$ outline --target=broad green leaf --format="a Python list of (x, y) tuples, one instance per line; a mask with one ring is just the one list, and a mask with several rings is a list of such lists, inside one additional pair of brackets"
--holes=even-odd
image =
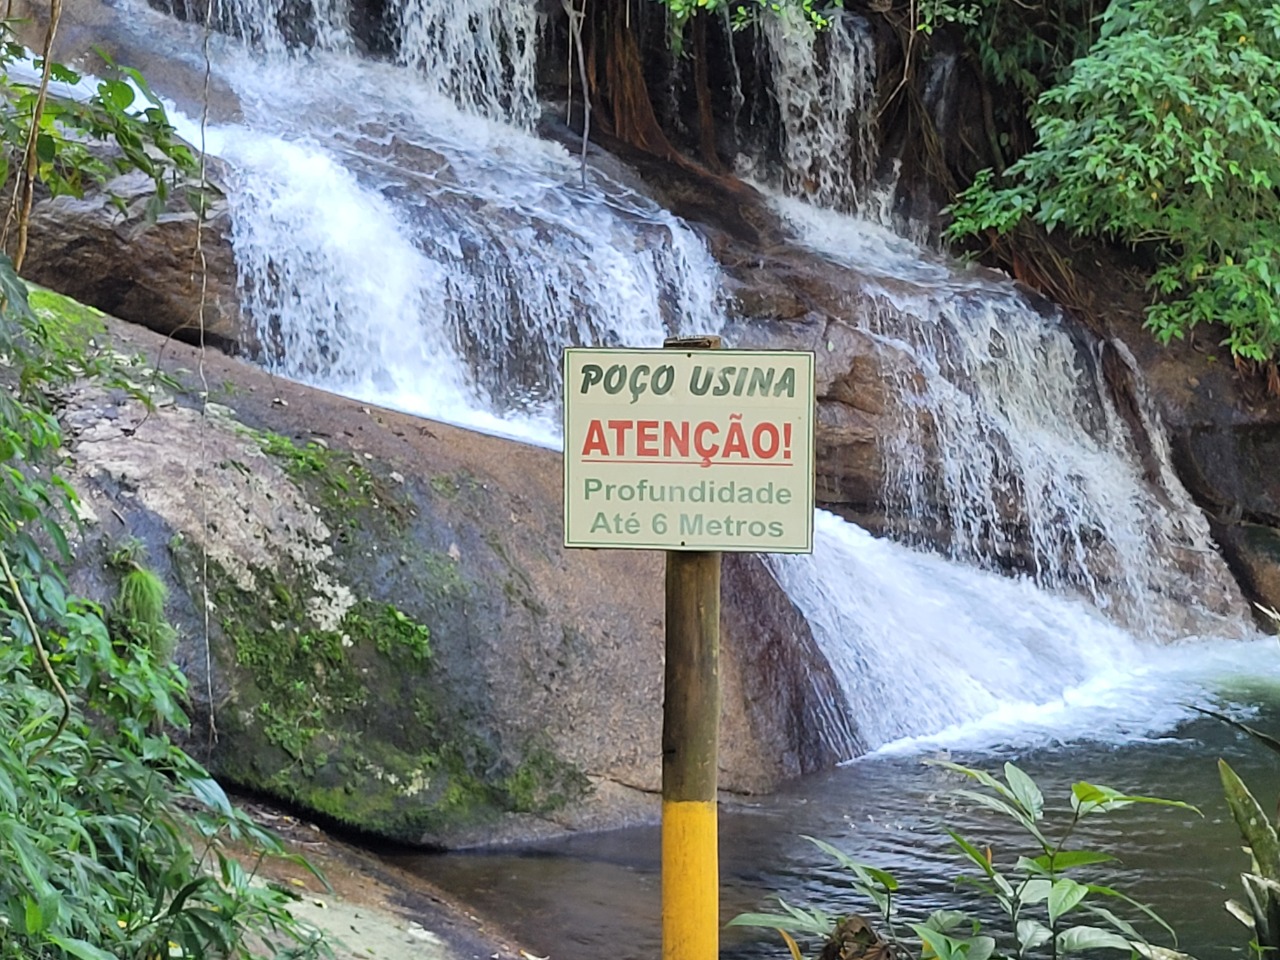
[(54, 936), (50, 936), (49, 941), (77, 960), (117, 960), (112, 954), (82, 939)]
[(967, 915), (962, 912), (953, 910), (939, 910), (933, 912), (926, 921), (924, 925), (942, 933), (949, 933), (963, 925), (973, 923)]
[[(1115, 861), (1115, 857), (1105, 853), (1093, 851), (1060, 851), (1052, 856), (1052, 869), (1057, 870), (1067, 870), (1079, 867)], [(1046, 854), (1034, 859), (1035, 863), (1047, 870), (1049, 866), (1050, 857)]]
[(761, 913), (742, 913), (728, 921), (727, 926), (761, 927), (819, 936), (825, 936), (831, 932), (831, 924), (822, 925), (802, 920), (790, 915), (759, 912)]
[(1123, 901), (1141, 912), (1164, 929), (1172, 940), (1176, 945), (1178, 939), (1175, 931), (1158, 913), (1149, 906), (1109, 886), (1104, 885), (1088, 884), (1088, 888), (1091, 893), (1096, 893)]
[(1136, 804), (1164, 806), (1187, 810), (1202, 815), (1198, 808), (1185, 802), (1156, 797), (1124, 794), (1111, 788), (1080, 781), (1072, 786), (1072, 806), (1084, 815), (1096, 812), (1108, 812)]
[(1010, 804), (1000, 799), (968, 789), (960, 789), (955, 791), (956, 795), (961, 796), (979, 805), (1000, 813), (1017, 823), (1037, 840), (1043, 846), (1050, 846), (1047, 840), (1028, 816)]
[(933, 929), (923, 924), (912, 924), (911, 928), (937, 960), (966, 960), (969, 949), (968, 942), (955, 939), (942, 932)]
[(47, 164), (52, 162), (57, 152), (57, 141), (53, 135), (42, 133), (36, 137), (36, 152), (38, 160), (42, 163)]
[(1068, 877), (1062, 877), (1053, 882), (1048, 898), (1048, 911), (1051, 926), (1056, 926), (1059, 918), (1073, 910), (1088, 894), (1088, 887)]
[(1015, 765), (1007, 762), (1004, 768), (1007, 781), (1017, 803), (1033, 820), (1038, 821), (1042, 819), (1044, 798), (1040, 790), (1031, 778)]
[(1039, 921), (1027, 919), (1018, 921), (1016, 928), (1016, 935), (1021, 954), (1034, 949), (1048, 942), (1053, 936), (1052, 930)]
[(983, 771), (965, 766), (949, 761), (930, 759), (925, 761), (926, 765), (941, 767), (956, 772), (973, 779), (996, 792), (1007, 799), (1011, 800), (1015, 799), (1013, 792), (1006, 786), (990, 775)]
[(1034, 905), (1045, 901), (1050, 897), (1053, 887), (1050, 881), (1046, 879), (1035, 878), (1026, 881), (1018, 889), (1018, 898), (1023, 904)]
[(1059, 955), (1098, 949), (1114, 949), (1129, 953), (1134, 949), (1131, 943), (1123, 937), (1110, 931), (1099, 928), (1086, 926), (1074, 926), (1061, 932), (1054, 938)]
[(44, 932), (48, 925), (49, 918), (45, 915), (42, 905), (36, 898), (27, 896), (23, 898), (24, 912), (24, 926), (26, 934), (36, 936)]
[(801, 836), (808, 841), (830, 856), (847, 869), (853, 871), (863, 878), (880, 884), (892, 892), (899, 889), (899, 884), (895, 877), (888, 872), (871, 867), (855, 859), (828, 842), (806, 835)]
[(1224, 905), (1227, 911), (1236, 919), (1251, 930), (1256, 929), (1256, 922), (1252, 913), (1236, 900), (1227, 900)]
[(948, 830), (948, 834), (968, 859), (976, 865), (989, 877), (993, 876), (994, 872), (993, 866), (986, 856), (964, 837), (954, 831)]
[(125, 82), (116, 80), (106, 80), (99, 83), (97, 92), (100, 99), (109, 107), (117, 111), (124, 111), (133, 104), (135, 97), (134, 88)]
[(1035, 858), (1029, 858), (1025, 856), (1019, 856), (1015, 865), (1015, 869), (1028, 875), (1046, 877), (1050, 876), (1050, 871), (1041, 863), (1047, 863), (1048, 859), (1047, 855)]
[(1280, 879), (1280, 840), (1273, 825), (1249, 790), (1234, 771), (1225, 761), (1220, 759), (1218, 763), (1220, 775), (1229, 807), (1238, 827), (1251, 850), (1262, 876), (1273, 880)]
[(1093, 903), (1083, 903), (1081, 908), (1104, 919), (1123, 935), (1133, 940), (1145, 941), (1145, 937), (1141, 935), (1131, 923), (1105, 908)]
[(233, 812), (229, 799), (219, 784), (211, 778), (191, 778), (187, 780), (187, 785), (196, 799), (212, 810), (228, 816)]

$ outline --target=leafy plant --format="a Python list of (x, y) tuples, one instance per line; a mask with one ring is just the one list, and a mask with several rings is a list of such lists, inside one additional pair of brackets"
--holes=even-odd
[[(163, 210), (172, 185), (199, 168), (191, 148), (178, 139), (160, 102), (138, 70), (117, 64), (100, 52), (111, 75), (76, 96), (50, 98), (41, 105), (36, 136), (37, 178), (52, 194), (81, 197), (89, 184), (101, 184), (122, 173), (137, 169), (152, 179), (155, 189), (145, 212), (152, 219)], [(7, 24), (0, 24), (0, 183), (6, 180), (27, 142), (39, 92), (38, 84), (14, 78), (16, 64), (27, 64), (29, 68), (43, 69), (43, 61), (30, 61), (28, 52), (12, 37)], [(61, 63), (50, 64), (51, 79), (74, 88), (83, 84), (83, 76)], [(112, 157), (94, 148), (95, 144), (112, 143), (118, 152)]]
[[(7, 389), (0, 391), (0, 956), (4, 960), (100, 960), (172, 957), (246, 958), (261, 953), (282, 958), (325, 955), (324, 944), (290, 917), (291, 895), (255, 878), (263, 857), (285, 854), (281, 843), (236, 810), (202, 766), (172, 742), (165, 729), (184, 726), (185, 680), (176, 668), (130, 632), (111, 632), (101, 607), (69, 592), (59, 564), (70, 555), (60, 518), (73, 515), (74, 493), (51, 469), (63, 439), (52, 408), (57, 389), (83, 376), (133, 390), (130, 366), (57, 313), (31, 311), (25, 287), (7, 258), (0, 254), (0, 346)], [(118, 604), (132, 619), (159, 622), (164, 604), (150, 573), (122, 589)], [(232, 852), (233, 845), (251, 866), (246, 869)]]
[(142, 544), (136, 540), (130, 540), (114, 551), (109, 559), (110, 565), (121, 571), (122, 575), (114, 605), (109, 620), (113, 633), (125, 635), (149, 649), (161, 660), (168, 657), (178, 636), (166, 619), (165, 612), (168, 590), (160, 577), (142, 563)]
[[(1251, 947), (1260, 956), (1275, 956), (1280, 949), (1280, 839), (1277, 834), (1280, 824), (1280, 805), (1274, 824), (1246, 785), (1226, 761), (1219, 759), (1218, 767), (1229, 809), (1248, 848), (1251, 862), (1250, 870), (1241, 874), (1246, 903), (1231, 900), (1226, 903), (1228, 911), (1254, 932)], [(1215, 711), (1196, 708), (1246, 734), (1275, 753), (1280, 754), (1280, 740), (1262, 731)], [(1280, 614), (1260, 607), (1268, 616), (1280, 624)]]
[(1182, 337), (1199, 323), (1222, 323), (1227, 332), (1223, 343), (1238, 357), (1255, 361), (1272, 360), (1280, 346), (1280, 92), (1280, 6), (1261, 0), (1203, 0), (1174, 4), (1151, 0), (1111, 4), (1102, 18), (1100, 40), (1072, 67), (1068, 78), (1039, 97), (1034, 122), (1038, 146), (1013, 164), (999, 182), (986, 170), (955, 203), (950, 236), (957, 238), (992, 230), (1005, 234), (1026, 217), (1051, 230), (1060, 226), (1081, 234), (1154, 247), (1160, 262), (1150, 282), (1156, 298), (1147, 311), (1146, 324), (1162, 342)]
[(966, 52), (986, 80), (1018, 92), (1024, 105), (1029, 105), (1068, 68), (1071, 62), (1086, 51), (1092, 39), (1095, 0), (1044, 0), (1040, 2), (1017, 0), (922, 0), (918, 6), (917, 29), (929, 35), (944, 24), (956, 24), (963, 32)]
[[(982, 919), (958, 910), (938, 910), (921, 922), (902, 921), (895, 896), (901, 885), (893, 875), (861, 863), (826, 842), (809, 839), (850, 873), (853, 889), (873, 904), (884, 922), (891, 944), (940, 960), (987, 960), (992, 957), (1063, 957), (1097, 949), (1109, 949), (1167, 959), (1181, 955), (1151, 945), (1134, 923), (1117, 912), (1116, 908), (1136, 913), (1165, 931), (1176, 942), (1173, 930), (1150, 908), (1109, 885), (1092, 882), (1083, 872), (1115, 860), (1110, 854), (1078, 847), (1073, 842), (1081, 822), (1139, 803), (1195, 809), (1181, 802), (1126, 794), (1082, 781), (1072, 785), (1068, 816), (1052, 831), (1046, 817), (1044, 796), (1033, 780), (1014, 764), (1005, 764), (1003, 781), (984, 772), (947, 761), (935, 763), (974, 780), (986, 790), (960, 789), (956, 795), (1013, 821), (1027, 837), (1032, 849), (1001, 866), (992, 851), (949, 829), (958, 852), (978, 873), (961, 875), (956, 881), (975, 888), (997, 907), (1003, 922), (985, 929)], [(802, 954), (792, 934), (826, 937), (829, 943), (844, 934), (837, 919), (819, 910), (798, 908), (780, 900), (784, 914), (750, 913), (735, 917), (730, 924), (773, 927), (782, 934), (795, 958)], [(897, 930), (904, 925), (914, 936), (900, 937)]]

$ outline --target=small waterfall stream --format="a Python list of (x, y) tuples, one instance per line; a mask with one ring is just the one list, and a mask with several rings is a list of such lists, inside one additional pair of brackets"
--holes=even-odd
[(226, 73), (240, 97), (245, 123), (212, 130), (209, 143), (234, 167), (234, 241), (246, 307), (256, 326), (264, 363), (281, 374), (375, 402), (544, 443), (554, 441), (560, 352), (565, 345), (580, 343), (657, 346), (665, 336), (720, 329), (724, 319), (718, 270), (700, 239), (687, 226), (632, 189), (593, 171), (584, 188), (577, 165), (562, 149), (501, 123), (464, 114), (400, 67), (362, 62), (342, 53), (314, 53), (309, 60), (231, 66)]
[[(814, 255), (863, 277), (865, 297), (848, 305), (847, 321), (911, 357), (921, 375), (897, 383), (904, 429), (884, 441), (889, 505), (911, 529), (946, 530), (945, 558), (878, 540), (833, 516), (821, 515), (813, 558), (771, 558), (771, 568), (814, 629), (873, 747), (1011, 710), (1029, 710), (1123, 675), (1147, 642), (1199, 633), (1241, 634), (1240, 600), (1199, 516), (1165, 464), (1157, 485), (1144, 478), (1133, 437), (1102, 385), (1096, 358), (1051, 314), (1036, 309), (1010, 285), (964, 273), (888, 229), (893, 186), (876, 180), (873, 52), (865, 24), (848, 16), (822, 37), (784, 17), (762, 31), (783, 121), (781, 167), (750, 164), (752, 175), (773, 186), (775, 207)], [(257, 328), (262, 362), (286, 376), (374, 402), (540, 443), (556, 445), (559, 352), (570, 344), (654, 346), (670, 334), (720, 331), (728, 315), (719, 268), (698, 234), (630, 184), (590, 167), (585, 184), (567, 151), (528, 133), (539, 110), (532, 84), (538, 20), (530, 3), (412, 1), (395, 11), (396, 63), (358, 57), (340, 4), (315, 2), (310, 51), (293, 55), (276, 25), (283, 9), (242, 3), (223, 15), (260, 43), (256, 54), (231, 45), (214, 67), (239, 98), (240, 118), (209, 131), (209, 146), (234, 168), (235, 246), (245, 305)]]

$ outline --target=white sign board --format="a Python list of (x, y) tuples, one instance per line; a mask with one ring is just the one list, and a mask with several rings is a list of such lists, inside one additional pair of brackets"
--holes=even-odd
[(812, 552), (814, 501), (814, 354), (782, 351), (597, 349), (569, 348), (564, 355), (565, 547), (799, 553)]

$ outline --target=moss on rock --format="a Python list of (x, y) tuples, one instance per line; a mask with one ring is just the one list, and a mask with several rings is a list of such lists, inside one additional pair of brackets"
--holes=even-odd
[[(217, 655), (235, 693), (217, 717), (222, 740), (214, 765), (219, 774), (243, 786), (275, 795), (338, 821), (381, 836), (414, 842), (487, 822), (506, 812), (539, 813), (559, 808), (588, 790), (587, 777), (544, 744), (497, 742), (475, 706), (438, 669), (433, 653), (433, 617), (455, 617), (475, 591), (454, 556), (422, 547), (408, 531), (413, 506), (394, 483), (377, 475), (377, 465), (314, 443), (298, 444), (279, 435), (250, 430), (247, 435), (279, 466), (317, 511), (331, 538), (332, 556), (316, 568), (283, 554), (274, 569), (252, 568), (253, 589), (214, 562), (208, 565), (214, 622), (223, 640)], [(188, 589), (198, 585), (202, 563), (192, 544), (177, 539), (170, 547)], [(340, 576), (349, 595), (336, 620), (318, 617), (316, 610), (336, 611), (328, 592)], [(389, 565), (397, 570), (401, 593), (388, 594), (384, 573)]]

